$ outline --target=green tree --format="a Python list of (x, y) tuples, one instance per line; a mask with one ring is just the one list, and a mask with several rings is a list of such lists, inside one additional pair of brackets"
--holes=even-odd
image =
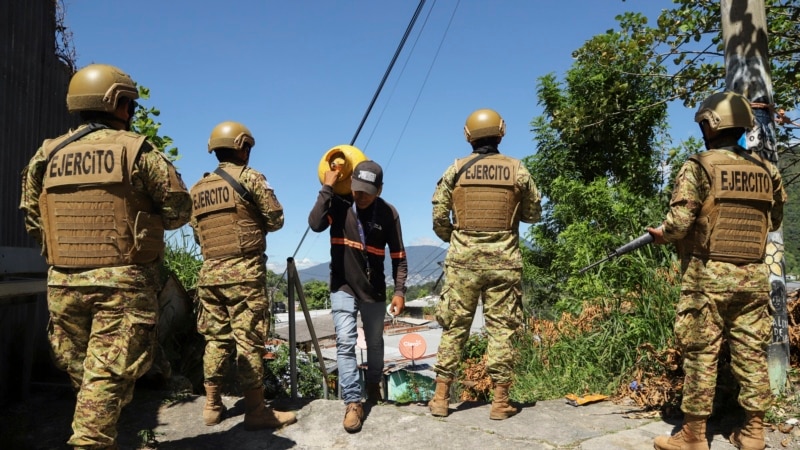
[(169, 136), (158, 134), (162, 124), (153, 118), (160, 116), (160, 110), (154, 107), (145, 107), (141, 102), (150, 98), (150, 92), (149, 88), (139, 85), (139, 105), (134, 114), (131, 124), (132, 131), (142, 135), (147, 136), (148, 140), (169, 157), (171, 161), (177, 161), (180, 157), (178, 150), (173, 144), (173, 139)]
[[(636, 40), (651, 47), (651, 62), (669, 69), (666, 73), (639, 72), (642, 77), (667, 81), (667, 91), (660, 101), (681, 100), (688, 108), (693, 108), (711, 93), (725, 88), (724, 44), (721, 27), (721, 9), (718, 1), (706, 0), (673, 0), (675, 8), (663, 10), (658, 18), (656, 27), (646, 27), (637, 31)], [(790, 0), (764, 0), (765, 10), (768, 27), (768, 49), (775, 107), (776, 111), (784, 110), (788, 121), (780, 120), (783, 125), (776, 129), (782, 172), (787, 173), (786, 180), (787, 185), (794, 183), (800, 174), (795, 168), (800, 162), (800, 155), (796, 144), (798, 127), (790, 117), (797, 117), (800, 88), (800, 3)]]
[(313, 280), (303, 284), (303, 290), (307, 305), (309, 310), (324, 309), (329, 305), (330, 291), (326, 282), (319, 280)]
[[(672, 95), (684, 101), (687, 106), (692, 107), (712, 92), (723, 88), (725, 80), (724, 53), (719, 2), (710, 0), (673, 0), (676, 8), (663, 10), (657, 21), (657, 27), (643, 32), (653, 38), (654, 48), (661, 50), (653, 55), (656, 60), (672, 63), (673, 71), (669, 75)], [(764, 0), (766, 17), (769, 28), (768, 44), (771, 63), (771, 76), (775, 89), (775, 104), (788, 110), (796, 109), (799, 100), (797, 95), (800, 70), (800, 4), (791, 0)]]
[[(441, 290), (441, 281), (437, 287), (436, 281), (430, 281), (425, 283), (415, 285), (407, 286), (406, 297), (407, 301), (413, 300), (431, 295), (437, 295)], [(393, 287), (392, 290), (393, 293)]]
[(643, 15), (628, 13), (618, 17), (621, 29), (596, 36), (574, 52), (575, 62), (560, 83), (552, 73), (540, 78), (538, 88), (539, 101), (545, 113), (533, 120), (532, 127), (537, 139), (537, 154), (524, 159), (544, 197), (542, 222), (531, 228), (529, 239), (533, 248), (524, 250), (526, 284), (532, 287), (533, 304), (551, 305), (587, 290), (586, 281), (566, 276), (640, 233), (662, 214), (663, 204), (659, 202), (659, 189), (666, 181), (667, 174), (660, 161), (666, 158), (666, 103), (660, 102), (667, 84), (657, 77), (643, 77), (642, 73), (657, 74), (665, 72), (663, 67), (653, 61), (651, 42), (642, 37), (647, 21)]
[(269, 269), (267, 269), (266, 284), (268, 289), (271, 294), (271, 300), (274, 302), (281, 302), (286, 301), (288, 294), (288, 284), (286, 278), (281, 275), (276, 273)]

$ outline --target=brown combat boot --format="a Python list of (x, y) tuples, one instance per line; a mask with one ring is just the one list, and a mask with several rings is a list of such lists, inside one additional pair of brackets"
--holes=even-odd
[(366, 401), (373, 405), (383, 401), (381, 387), (380, 383), (366, 383)]
[(263, 392), (263, 387), (251, 389), (244, 392), (245, 407), (244, 426), (245, 430), (252, 431), (269, 428), (276, 429), (296, 422), (296, 415), (291, 412), (286, 412), (276, 411), (265, 406)]
[(364, 412), (362, 402), (347, 403), (345, 416), (343, 422), (343, 426), (346, 431), (350, 433), (354, 433), (361, 430), (364, 417)]
[(453, 379), (441, 377), (436, 377), (436, 386), (433, 398), (429, 401), (428, 406), (433, 416), (445, 417), (449, 415), (450, 386)]
[(226, 411), (226, 406), (222, 403), (220, 386), (210, 382), (205, 382), (204, 385), (206, 393), (206, 402), (203, 411), (203, 419), (206, 426), (212, 426), (220, 423)]
[(493, 399), (490, 412), (490, 419), (495, 420), (503, 420), (511, 417), (519, 412), (518, 408), (511, 405), (509, 398), (509, 390), (511, 383), (495, 384)]
[(761, 450), (765, 449), (765, 442), (763, 424), (764, 412), (754, 412), (746, 411), (746, 420), (744, 426), (740, 429), (735, 430), (730, 437), (730, 442), (737, 448), (743, 450)]
[(654, 441), (654, 446), (655, 450), (709, 450), (708, 443), (706, 437), (706, 426), (707, 416), (693, 416), (685, 413), (684, 422), (682, 428), (678, 433), (669, 437), (665, 436), (658, 436)]

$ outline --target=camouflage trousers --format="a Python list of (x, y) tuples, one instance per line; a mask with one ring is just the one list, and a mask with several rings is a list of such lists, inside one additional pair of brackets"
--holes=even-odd
[(487, 357), (487, 373), (495, 383), (511, 383), (515, 356), (513, 351), (512, 338), (521, 326), (523, 315), (521, 303), (521, 269), (474, 269), (456, 268), (445, 266), (445, 281), (436, 312), (437, 321), (443, 327), (443, 331), (437, 354), (437, 362), (434, 369), (438, 376), (455, 379), (461, 362), (461, 354), (470, 333), (470, 329), (479, 301), (482, 300), (488, 340)]
[(676, 311), (675, 334), (684, 357), (683, 367), (685, 375), (681, 410), (688, 414), (706, 416), (711, 414), (716, 385), (718, 361), (723, 339), (727, 339), (730, 348), (732, 373), (740, 385), (739, 404), (747, 411), (766, 411), (772, 400), (768, 373), (766, 351), (771, 337), (771, 320), (768, 309), (769, 293), (765, 292), (682, 292)]
[(203, 361), (205, 381), (220, 385), (227, 371), (231, 355), (236, 351), (237, 378), (242, 390), (255, 389), (263, 384), (263, 358), (265, 342), (269, 330), (270, 318), (265, 283), (260, 281), (248, 281), (232, 285), (212, 286), (199, 286), (197, 292), (200, 302), (197, 323), (198, 332), (205, 337), (206, 343)]
[(67, 444), (77, 448), (105, 448), (115, 446), (117, 433), (116, 427), (122, 408), (132, 400), (135, 381), (150, 368), (157, 340), (156, 335), (158, 304), (156, 292), (150, 289), (135, 290), (96, 286), (48, 287), (48, 305), (50, 316), (48, 334), (55, 365), (69, 374), (72, 384), (78, 391), (72, 426), (73, 433)]

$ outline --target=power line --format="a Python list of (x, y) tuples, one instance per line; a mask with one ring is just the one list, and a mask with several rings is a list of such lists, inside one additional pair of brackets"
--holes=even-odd
[(416, 21), (425, 2), (425, 0), (420, 0), (413, 16), (407, 27), (405, 32), (395, 52), (373, 97), (353, 137), (350, 142), (350, 146), (354, 144), (375, 103), (403, 47), (413, 26)]
[(433, 58), (417, 95), (399, 136), (387, 162), (387, 166), (391, 161), (407, 128), (408, 125), (418, 103), (423, 90), (429, 78), (434, 65), (438, 58), (440, 51), (459, 6), (460, 2), (459, 0), (455, 6), (451, 15), (444, 33), (443, 34)]
[[(404, 46), (410, 32), (419, 16), (421, 10), (425, 3), (425, 0), (420, 0), (416, 9), (392, 58), (389, 65), (386, 70), (360, 123), (349, 145), (354, 145), (354, 144), (378, 97), (398, 57)], [(309, 225), (300, 240), (292, 256), (292, 260), (296, 256), (304, 241), (310, 229)], [(286, 275), (286, 269), (285, 269), (280, 279)]]
[(431, 7), (428, 11), (417, 35), (405, 61), (397, 77), (393, 87), (380, 113), (377, 118), (370, 134), (366, 142), (362, 145), (362, 150), (366, 149), (371, 141), (381, 122), (383, 116), (390, 104), (396, 90), (399, 84), (399, 80), (402, 79), (406, 69), (416, 48), (429, 20), (433, 10), (435, 8), (436, 2), (434, 1)]

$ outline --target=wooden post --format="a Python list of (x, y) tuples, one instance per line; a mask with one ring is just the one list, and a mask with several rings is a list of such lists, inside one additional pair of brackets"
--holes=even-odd
[[(778, 156), (774, 127), (773, 95), (768, 56), (768, 36), (764, 0), (721, 0), (721, 20), (725, 51), (726, 89), (742, 94), (751, 101), (756, 118), (756, 127), (745, 135), (747, 148), (757, 152), (777, 166)], [(767, 240), (766, 261), (770, 268), (770, 311), (773, 319), (772, 340), (768, 348), (768, 367), (772, 391), (776, 394), (782, 393), (786, 386), (789, 361), (789, 347), (783, 235), (781, 226), (777, 231), (769, 233)]]

